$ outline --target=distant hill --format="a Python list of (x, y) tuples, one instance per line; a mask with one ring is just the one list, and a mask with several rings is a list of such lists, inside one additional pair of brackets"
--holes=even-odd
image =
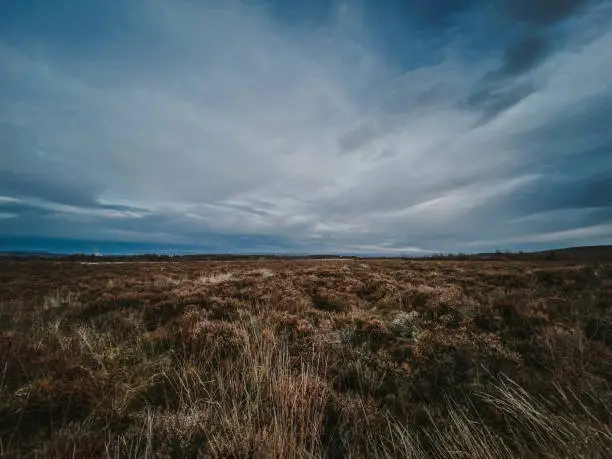
[(543, 251), (526, 254), (528, 256), (534, 256), (538, 258), (554, 259), (578, 261), (612, 261), (612, 245), (601, 245), (597, 246), (585, 246), (573, 247)]
[(583, 246), (554, 249), (532, 252), (503, 252), (481, 253), (473, 255), (467, 255), (467, 258), (474, 259), (501, 259), (534, 260), (551, 260), (585, 262), (612, 262), (612, 245), (600, 245), (596, 246)]
[(498, 261), (523, 260), (527, 261), (531, 260), (536, 261), (566, 261), (582, 263), (612, 262), (612, 245), (600, 245), (596, 246), (585, 246), (562, 248), (531, 252), (519, 252), (501, 251), (471, 254), (467, 253), (448, 253), (437, 254), (421, 257), (413, 257), (413, 259), (432, 260), (487, 260)]

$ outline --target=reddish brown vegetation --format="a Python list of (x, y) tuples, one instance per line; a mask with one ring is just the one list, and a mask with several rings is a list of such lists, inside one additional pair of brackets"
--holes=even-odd
[(52, 457), (492, 457), (604, 457), (612, 443), (612, 266), (532, 262), (475, 262), (386, 260), (284, 261), (176, 262), (105, 264), (41, 261), (4, 262), (0, 264), (0, 455)]

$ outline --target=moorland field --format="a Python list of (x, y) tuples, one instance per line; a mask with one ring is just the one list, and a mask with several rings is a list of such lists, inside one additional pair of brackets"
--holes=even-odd
[(557, 458), (605, 458), (612, 452), (612, 264), (559, 261), (341, 260), (286, 260), (174, 261), (118, 263), (43, 260), (6, 260), (0, 262), (0, 456), (54, 458), (177, 457), (273, 458), (314, 457)]

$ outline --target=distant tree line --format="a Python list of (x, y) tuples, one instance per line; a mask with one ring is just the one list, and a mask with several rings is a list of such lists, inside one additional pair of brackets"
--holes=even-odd
[(310, 255), (258, 254), (186, 254), (180, 255), (160, 254), (105, 255), (78, 253), (66, 255), (37, 253), (0, 253), (0, 260), (41, 260), (87, 262), (169, 262), (192, 261), (245, 261), (327, 259), (345, 259), (349, 260), (364, 259), (384, 259), (425, 260), (474, 261), (480, 260), (507, 261), (518, 260), (551, 261), (608, 262), (612, 262), (612, 246), (594, 246), (590, 247), (577, 247), (536, 252), (497, 250), (493, 252), (472, 254), (464, 253), (438, 253), (426, 255), (413, 255), (403, 254), (396, 256), (367, 256), (316, 254)]
[(61, 261), (86, 262), (159, 262), (186, 261), (237, 261), (276, 260), (299, 259), (360, 259), (356, 256), (332, 255), (319, 254), (313, 255), (290, 255), (260, 254), (256, 255), (238, 254), (189, 254), (185, 255), (157, 254), (107, 255), (78, 253), (62, 255), (58, 254), (20, 253), (16, 254), (4, 253), (0, 259), (7, 260), (38, 260)]

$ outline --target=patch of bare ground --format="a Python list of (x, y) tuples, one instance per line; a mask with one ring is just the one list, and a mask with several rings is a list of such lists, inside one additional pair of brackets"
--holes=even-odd
[(556, 262), (476, 262), (384, 260), (256, 261), (243, 262), (178, 262), (107, 264), (31, 261), (0, 263), (0, 457), (236, 457), (347, 457), (604, 458), (612, 449), (612, 265), (580, 265)]

